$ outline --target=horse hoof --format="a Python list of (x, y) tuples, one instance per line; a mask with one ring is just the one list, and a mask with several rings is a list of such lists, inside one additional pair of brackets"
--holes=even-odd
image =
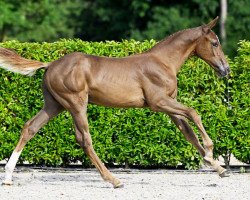
[(115, 180), (114, 184), (113, 184), (115, 189), (118, 188), (123, 188), (124, 186), (124, 184), (119, 181), (121, 180)]
[(2, 180), (2, 185), (6, 185), (9, 186), (13, 185), (13, 182), (10, 180), (4, 180), (3, 182)]
[(115, 189), (120, 188), (124, 188), (124, 184), (122, 183), (118, 183), (120, 184), (114, 185), (114, 187)]
[(218, 175), (222, 178), (231, 176), (230, 175), (229, 172), (227, 170), (225, 170), (223, 171)]

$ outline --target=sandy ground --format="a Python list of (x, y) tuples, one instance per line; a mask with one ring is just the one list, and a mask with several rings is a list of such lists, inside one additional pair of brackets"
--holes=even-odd
[[(110, 171), (124, 183), (124, 188), (115, 189), (108, 183), (103, 181), (97, 171), (93, 169), (51, 170), (44, 170), (25, 168), (18, 168), (14, 175), (14, 186), (4, 186), (0, 185), (0, 199), (3, 200), (52, 200), (62, 199), (73, 200), (141, 200), (147, 199), (168, 200), (250, 200), (250, 173), (231, 173), (231, 176), (227, 178), (220, 178), (215, 172), (204, 172), (163, 170), (135, 170), (127, 171), (116, 169)], [(0, 180), (4, 179), (3, 166), (0, 170)]]

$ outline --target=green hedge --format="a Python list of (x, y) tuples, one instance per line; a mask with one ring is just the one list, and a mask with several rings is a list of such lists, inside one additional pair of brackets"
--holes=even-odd
[[(108, 163), (138, 165), (142, 167), (157, 166), (176, 166), (181, 163), (188, 169), (197, 167), (201, 163), (201, 158), (196, 150), (185, 140), (183, 136), (171, 122), (169, 117), (161, 113), (154, 113), (147, 109), (115, 109), (92, 105), (88, 106), (88, 114), (90, 129), (96, 151), (103, 162)], [(240, 160), (249, 163), (250, 159), (249, 116), (249, 74), (247, 70), (249, 63), (250, 41), (241, 41), (239, 49), (239, 55), (231, 63), (232, 77), (229, 81), (230, 106), (225, 100), (227, 93), (226, 80), (217, 78), (211, 68), (200, 59), (193, 58), (186, 62), (178, 76), (179, 100), (185, 104), (196, 109), (201, 116), (205, 127), (215, 144), (214, 157), (221, 155), (226, 156), (232, 153)], [(0, 69), (0, 160), (8, 158), (18, 141), (23, 124), (40, 110), (43, 104), (41, 88), (41, 81), (44, 70), (40, 70), (32, 77), (27, 77)], [(71, 162), (82, 161), (84, 166), (90, 166), (89, 161), (75, 141), (72, 119), (68, 113), (64, 112), (41, 129), (34, 139), (27, 144), (21, 156), (21, 161), (28, 161), (34, 164), (44, 164), (50, 166), (66, 165)], [(110, 41), (102, 42), (86, 42), (79, 40), (63, 40), (53, 43), (20, 43), (16, 41), (2, 42), (0, 46), (14, 49), (24, 57), (45, 62), (49, 62), (71, 52), (78, 51), (96, 55), (120, 57), (142, 52), (153, 46), (157, 42), (153, 40), (141, 42), (132, 40), (119, 42)]]

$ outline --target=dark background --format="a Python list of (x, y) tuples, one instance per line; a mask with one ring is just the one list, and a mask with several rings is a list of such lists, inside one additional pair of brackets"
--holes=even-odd
[[(3, 41), (15, 39), (20, 41), (37, 42), (45, 41), (50, 42), (56, 41), (62, 38), (78, 38), (89, 41), (95, 41), (131, 39), (139, 40), (152, 39), (160, 40), (172, 33), (182, 29), (198, 26), (209, 21), (217, 16), (221, 16), (221, 0), (121, 0), (26, 0), (0, 0), (0, 41)], [(249, 40), (250, 24), (250, 0), (226, 0), (227, 6), (227, 16), (225, 26), (226, 34), (226, 38), (222, 40), (224, 51), (230, 56), (236, 55), (237, 44), (240, 40), (245, 39)], [(214, 31), (220, 36), (220, 26), (217, 26)]]

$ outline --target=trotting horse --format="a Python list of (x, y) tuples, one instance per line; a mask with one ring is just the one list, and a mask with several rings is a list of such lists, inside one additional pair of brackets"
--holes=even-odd
[[(200, 117), (194, 109), (184, 106), (176, 100), (177, 92), (177, 80), (176, 76), (185, 60), (192, 55), (196, 55), (208, 63), (220, 77), (226, 76), (230, 71), (219, 41), (215, 33), (211, 30), (217, 22), (218, 17), (209, 23), (198, 27), (177, 32), (163, 40), (147, 51), (143, 53), (122, 58), (111, 58), (88, 55), (77, 52), (69, 54), (51, 63), (44, 63), (23, 58), (12, 51), (4, 48), (0, 48), (0, 64), (2, 68), (12, 71), (27, 75), (32, 74), (39, 68), (46, 68), (43, 80), (43, 84), (44, 106), (33, 118), (26, 122), (22, 131), (20, 139), (5, 168), (6, 172), (5, 179), (2, 184), (12, 185), (12, 174), (21, 153), (25, 145), (38, 131), (42, 127), (51, 119), (60, 113), (64, 110), (69, 111), (74, 121), (76, 140), (99, 171), (103, 179), (113, 184), (115, 188), (122, 187), (121, 181), (113, 176), (101, 161), (93, 149), (86, 112), (88, 103), (113, 107), (126, 108), (133, 107), (142, 108), (147, 107), (156, 112), (163, 112), (170, 116), (173, 121), (183, 134), (188, 141), (194, 145), (201, 155), (206, 163), (210, 165), (222, 177), (228, 176), (226, 170), (219, 165), (213, 158), (213, 143), (206, 132), (202, 124)], [(199, 141), (196, 135), (187, 120), (192, 121), (197, 126), (202, 138), (203, 146)]]

